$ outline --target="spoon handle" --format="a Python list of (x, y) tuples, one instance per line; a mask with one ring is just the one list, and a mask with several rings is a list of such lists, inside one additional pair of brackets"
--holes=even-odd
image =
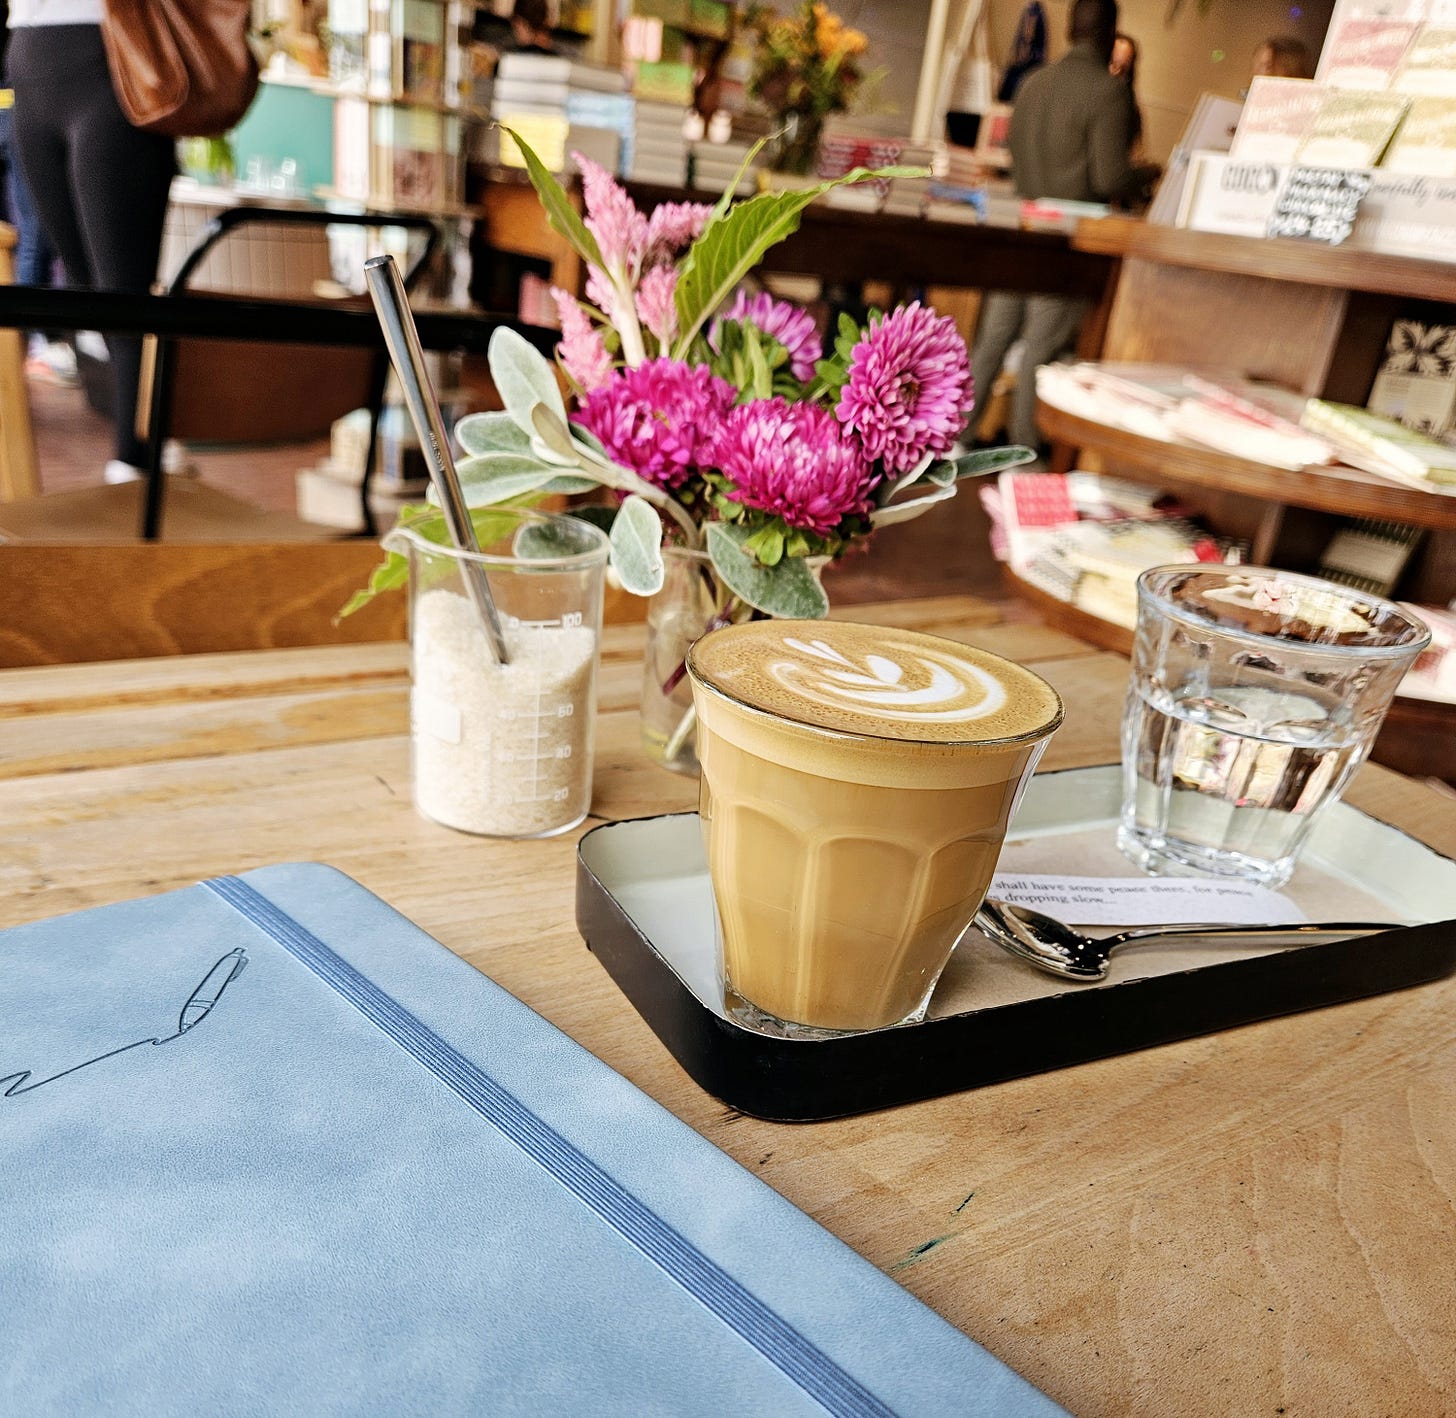
[(1348, 936), (1381, 932), (1399, 928), (1395, 923), (1353, 922), (1322, 922), (1273, 925), (1188, 924), (1143, 927), (1121, 931), (1101, 939), (1101, 944), (1108, 952), (1131, 941), (1168, 937), (1193, 937), (1238, 936), (1253, 938), (1296, 935), (1315, 936), (1331, 935)]

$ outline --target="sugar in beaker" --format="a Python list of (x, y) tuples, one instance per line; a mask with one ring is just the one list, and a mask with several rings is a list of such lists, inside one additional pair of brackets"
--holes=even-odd
[[(580, 519), (525, 509), (493, 509), (475, 514), (480, 554), (467, 553), (450, 546), (442, 517), (426, 516), (396, 527), (384, 539), (385, 546), (408, 557), (412, 681), (411, 728), (415, 804), (424, 815), (454, 829), (490, 836), (529, 838), (556, 835), (583, 821), (591, 801), (596, 679), (608, 539), (599, 529)], [(467, 560), (482, 568), (504, 631), (508, 660), (499, 663), (463, 571)]]

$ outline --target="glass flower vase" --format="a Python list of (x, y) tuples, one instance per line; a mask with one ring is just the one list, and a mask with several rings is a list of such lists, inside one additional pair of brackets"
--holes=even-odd
[(672, 771), (694, 776), (698, 771), (692, 692), (684, 661), (692, 642), (719, 623), (731, 598), (716, 576), (705, 552), (664, 546), (664, 580), (662, 588), (648, 600), (647, 637), (641, 697), (641, 732), (644, 751), (652, 761)]
[(770, 166), (774, 172), (791, 176), (808, 177), (815, 174), (824, 125), (823, 116), (800, 111), (790, 111), (779, 115), (783, 125), (781, 133), (771, 147)]

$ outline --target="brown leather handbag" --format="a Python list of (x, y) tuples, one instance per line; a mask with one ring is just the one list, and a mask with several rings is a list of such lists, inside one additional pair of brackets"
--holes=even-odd
[(227, 132), (245, 115), (260, 82), (257, 63), (248, 42), (251, 0), (104, 0), (101, 30), (112, 80), (123, 113), (135, 127), (175, 137), (214, 137)]

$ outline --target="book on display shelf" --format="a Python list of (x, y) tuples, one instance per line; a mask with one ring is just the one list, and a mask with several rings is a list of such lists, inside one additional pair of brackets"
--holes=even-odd
[(1238, 161), (1258, 161), (1283, 164), (1293, 162), (1300, 145), (1310, 132), (1328, 91), (1312, 81), (1293, 78), (1256, 76), (1252, 81), (1229, 152), (1231, 158)]
[(1372, 411), (1395, 419), (1412, 430), (1439, 438), (1456, 426), (1456, 326), (1412, 319), (1399, 319), (1394, 322), (1366, 406)]
[(1438, 492), (1456, 495), (1456, 446), (1409, 429), (1399, 421), (1366, 408), (1313, 398), (1308, 401), (1303, 419), (1306, 427), (1331, 441), (1346, 460), (1359, 467)]
[(1334, 92), (1327, 95), (1307, 133), (1296, 150), (1295, 161), (1302, 166), (1356, 170), (1374, 168), (1380, 163), (1410, 105), (1410, 100), (1400, 95), (1369, 92)]
[(1390, 88), (1418, 27), (1417, 21), (1342, 11), (1334, 17), (1323, 47), (1316, 75), (1316, 81), (1337, 89), (1381, 91)]
[(1320, 555), (1315, 572), (1322, 577), (1379, 596), (1391, 596), (1414, 551), (1424, 537), (1423, 529), (1384, 519), (1360, 518), (1346, 520), (1335, 532)]
[(1456, 178), (1456, 96), (1436, 97), (1425, 96), (1414, 98), (1382, 161), (1382, 168), (1390, 172), (1449, 179)]
[(1456, 24), (1423, 24), (1413, 38), (1393, 79), (1392, 89), (1413, 96), (1456, 98)]

